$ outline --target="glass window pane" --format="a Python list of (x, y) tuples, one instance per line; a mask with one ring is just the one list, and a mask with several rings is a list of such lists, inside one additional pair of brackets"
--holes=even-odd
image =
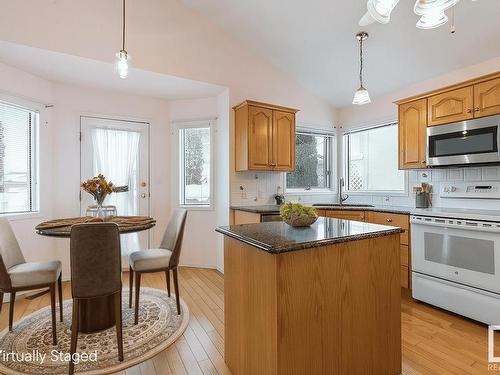
[(397, 124), (386, 126), (353, 133), (347, 135), (345, 152), (347, 153), (348, 187), (349, 191), (404, 191), (404, 171), (398, 169), (398, 131)]
[(35, 113), (26, 109), (10, 105), (4, 103), (0, 103), (0, 213), (28, 212), (32, 210), (32, 191), (31, 187), (32, 181), (32, 172), (31, 143), (32, 125), (36, 121), (37, 117)]
[(296, 167), (295, 172), (287, 173), (286, 180), (286, 186), (290, 189), (322, 189), (330, 187), (330, 182), (328, 177), (329, 161), (331, 154), (331, 145), (330, 136), (298, 133), (296, 137)]
[(210, 205), (210, 127), (204, 127), (202, 128), (185, 128), (180, 130), (182, 157), (181, 172), (183, 176), (181, 190), (181, 205)]

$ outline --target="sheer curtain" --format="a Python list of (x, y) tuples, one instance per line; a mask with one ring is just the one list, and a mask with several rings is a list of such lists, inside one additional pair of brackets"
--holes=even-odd
[[(140, 137), (140, 133), (132, 130), (121, 130), (105, 128), (93, 128), (91, 131), (94, 159), (93, 165), (94, 175), (102, 174), (116, 186), (128, 186), (128, 192), (123, 192), (113, 193), (106, 198), (105, 204), (116, 206), (118, 215), (136, 215), (138, 211), (137, 193), (138, 185), (137, 176), (138, 148)], [(122, 256), (126, 256), (133, 251), (140, 250), (139, 240), (137, 233), (132, 233), (121, 236), (121, 244)]]

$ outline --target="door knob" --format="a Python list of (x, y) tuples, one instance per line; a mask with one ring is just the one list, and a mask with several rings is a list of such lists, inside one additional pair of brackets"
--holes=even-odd
[(146, 196), (146, 193), (142, 193), (140, 196), (142, 197), (140, 198), (146, 198), (147, 194)]

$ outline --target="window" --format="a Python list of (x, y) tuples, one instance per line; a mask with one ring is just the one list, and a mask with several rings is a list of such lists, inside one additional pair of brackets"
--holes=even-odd
[(347, 181), (347, 189), (351, 192), (405, 192), (405, 172), (398, 169), (398, 128), (396, 123), (359, 131), (352, 132), (344, 135), (344, 145), (345, 177)]
[(37, 112), (11, 104), (0, 102), (0, 213), (4, 214), (11, 213), (19, 213), (37, 211), (36, 198), (37, 174), (36, 161), (37, 157), (36, 136), (38, 128), (38, 120), (39, 116)]
[(296, 137), (296, 168), (294, 172), (287, 173), (286, 178), (286, 186), (288, 191), (299, 190), (305, 190), (309, 191), (318, 190), (329, 190), (332, 186), (333, 149), (334, 139), (332, 134), (322, 133), (314, 133), (310, 131), (302, 131), (298, 130)]
[(212, 155), (211, 148), (211, 128), (209, 123), (203, 126), (179, 126), (179, 133), (180, 169), (180, 206), (211, 206), (211, 181), (212, 177), (211, 172), (211, 163)]

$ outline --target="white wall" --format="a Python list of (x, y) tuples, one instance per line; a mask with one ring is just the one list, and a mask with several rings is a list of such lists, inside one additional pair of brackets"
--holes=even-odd
[[(216, 268), (217, 264), (216, 248), (217, 248), (217, 236), (215, 229), (217, 222), (217, 205), (210, 209), (201, 208), (203, 209), (190, 208), (188, 211), (187, 222), (183, 242), (181, 264), (200, 267)], [(175, 143), (178, 141), (176, 132), (174, 131), (175, 123), (182, 122), (187, 122), (195, 120), (212, 120), (218, 118), (218, 101), (216, 97), (210, 98), (187, 100), (179, 100), (169, 102), (170, 119), (172, 124), (171, 135), (171, 151), (177, 150)], [(172, 186), (171, 205), (173, 207), (178, 206), (177, 186)], [(171, 153), (172, 169), (177, 168), (178, 162), (178, 156)], [(219, 184), (218, 177), (218, 171), (214, 170), (214, 190), (216, 191)], [(214, 149), (218, 149), (218, 139), (214, 136)], [(215, 125), (215, 132), (218, 132), (218, 121), (214, 121)], [(178, 183), (177, 179), (173, 177), (172, 182), (173, 185)]]

